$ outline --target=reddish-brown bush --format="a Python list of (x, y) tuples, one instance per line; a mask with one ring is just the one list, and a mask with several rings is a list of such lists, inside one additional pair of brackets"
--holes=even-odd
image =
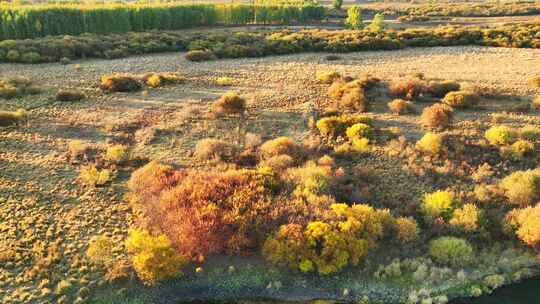
[(417, 98), (422, 96), (423, 94), (427, 92), (426, 83), (419, 79), (407, 79), (409, 80), (404, 80), (392, 83), (390, 87), (390, 92), (393, 96), (409, 100), (413, 100)]
[(437, 103), (425, 108), (424, 109), (421, 116), (420, 121), (423, 126), (429, 128), (438, 129), (442, 129), (448, 127), (452, 123), (453, 115), (453, 109), (449, 106), (442, 104)]

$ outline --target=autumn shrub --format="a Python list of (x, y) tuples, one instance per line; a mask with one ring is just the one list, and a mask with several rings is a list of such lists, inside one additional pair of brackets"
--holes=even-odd
[(142, 87), (141, 83), (134, 77), (128, 75), (118, 74), (114, 74), (110, 75), (106, 75), (101, 77), (101, 86), (100, 86), (103, 91), (112, 92), (132, 92), (139, 91)]
[(519, 134), (522, 139), (530, 141), (540, 141), (540, 126), (528, 125), (523, 127), (519, 130)]
[(513, 155), (515, 159), (521, 159), (528, 155), (529, 155), (533, 152), (535, 147), (534, 144), (526, 140), (518, 140), (511, 145), (511, 150)]
[(352, 88), (344, 93), (340, 100), (338, 100), (336, 104), (337, 108), (348, 111), (359, 112), (367, 112), (369, 104), (367, 100), (362, 89), (358, 88)]
[(119, 145), (114, 145), (107, 147), (103, 158), (108, 161), (112, 163), (116, 163), (117, 164), (127, 160), (129, 158), (127, 148), (126, 146), (117, 144)]
[(533, 87), (540, 88), (540, 76), (537, 76), (530, 78), (528, 82), (529, 82), (529, 84)]
[(490, 144), (495, 145), (508, 145), (513, 143), (517, 138), (517, 132), (513, 128), (503, 125), (498, 126), (494, 126), (487, 130), (484, 135)]
[(417, 140), (416, 146), (419, 150), (424, 152), (430, 154), (436, 155), (440, 153), (443, 147), (443, 139), (441, 135), (436, 133), (428, 132), (424, 134), (424, 135), (418, 142)]
[(508, 213), (506, 217), (506, 222), (515, 232), (519, 239), (528, 245), (534, 248), (539, 248), (540, 242), (540, 204), (535, 205), (537, 206), (531, 207), (531, 206), (521, 209), (515, 209)]
[(86, 166), (82, 166), (80, 169), (79, 179), (85, 184), (91, 186), (101, 186), (107, 183), (111, 178), (111, 173), (109, 170), (105, 169), (100, 170), (95, 167), (97, 166), (91, 165)]
[(473, 204), (466, 204), (459, 208), (454, 210), (451, 218), (449, 224), (453, 227), (463, 231), (470, 232), (478, 230), (479, 224), (480, 210)]
[(288, 137), (280, 137), (267, 141), (260, 146), (260, 150), (261, 156), (265, 159), (280, 155), (288, 155), (294, 158), (300, 157), (302, 153), (302, 149), (295, 141)]
[(395, 221), (395, 231), (396, 237), (395, 235), (397, 241), (403, 244), (409, 244), (415, 241), (419, 238), (419, 229), (417, 221), (411, 217), (398, 217)]
[(68, 151), (71, 158), (72, 159), (76, 159), (80, 156), (82, 156), (89, 150), (91, 146), (88, 144), (80, 140), (71, 140), (68, 144)]
[(229, 86), (233, 85), (234, 81), (234, 79), (230, 77), (222, 76), (224, 77), (219, 77), (216, 79), (216, 83), (221, 86)]
[(297, 224), (291, 224), (283, 225), (275, 235), (267, 239), (263, 247), (263, 256), (270, 262), (277, 265), (284, 266), (297, 271), (306, 272), (317, 272), (322, 275), (326, 275), (338, 272), (348, 266), (357, 266), (367, 254), (370, 248), (374, 246), (378, 240), (384, 236), (388, 221), (391, 217), (388, 210), (377, 210), (367, 205), (358, 205), (348, 206), (344, 204), (333, 204), (328, 214), (328, 220), (311, 222), (304, 226)]
[(436, 262), (440, 264), (455, 267), (462, 267), (473, 261), (474, 257), (474, 249), (467, 240), (454, 237), (441, 237), (434, 240), (429, 243), (429, 254), (434, 260)]
[(540, 110), (540, 96), (536, 96), (532, 101), (531, 104), (531, 108), (534, 110)]
[(187, 265), (189, 259), (177, 253), (168, 238), (164, 235), (152, 236), (147, 230), (131, 230), (128, 237), (125, 242), (126, 249), (130, 253), (132, 265), (138, 276), (145, 284), (153, 285), (162, 280), (178, 276), (182, 274), (182, 268)]
[(346, 133), (347, 137), (351, 140), (366, 138), (370, 137), (372, 135), (373, 131), (372, 127), (366, 124), (362, 123), (357, 123), (348, 128), (347, 127)]
[(207, 161), (234, 161), (238, 154), (238, 147), (230, 142), (218, 139), (210, 138), (206, 138), (198, 141), (195, 147), (194, 155), (198, 160)]
[(318, 71), (316, 74), (316, 80), (321, 83), (331, 84), (332, 83), (336, 80), (340, 78), (341, 76), (338, 72), (334, 71)]
[(503, 189), (511, 204), (522, 206), (526, 206), (534, 203), (540, 199), (540, 170), (528, 170), (526, 171), (516, 171), (502, 179), (499, 185), (501, 189)]
[(16, 111), (0, 111), (0, 126), (7, 126), (18, 125), (27, 120), (28, 115), (26, 111), (24, 109), (20, 109)]
[(5, 78), (0, 78), (0, 98), (11, 99), (9, 98), (22, 97), (28, 95), (35, 95), (41, 93), (42, 89), (38, 86), (31, 80), (27, 78), (23, 77), (9, 77)]
[(444, 217), (448, 217), (455, 206), (455, 201), (453, 192), (439, 190), (432, 193), (425, 193), (422, 204), (421, 209), (425, 216), (429, 219), (433, 219), (441, 216)]
[(473, 92), (465, 91), (453, 91), (446, 94), (442, 100), (443, 103), (448, 105), (454, 108), (467, 108), (472, 106), (479, 102), (479, 96)]
[[(136, 204), (149, 219), (149, 225), (163, 231), (181, 253), (191, 258), (198, 259), (212, 254), (223, 253), (248, 253), (253, 251), (268, 232), (276, 226), (276, 221), (282, 217), (281, 209), (276, 207), (273, 197), (276, 185), (274, 175), (269, 170), (263, 168), (256, 170), (229, 170), (225, 171), (189, 169), (178, 170), (172, 174), (174, 182), (162, 188), (160, 179), (153, 180), (162, 191), (156, 195), (145, 193), (147, 189), (136, 188), (132, 196), (138, 200)], [(141, 186), (151, 181), (138, 182)], [(133, 183), (133, 176), (129, 184)]]
[(392, 95), (396, 97), (401, 98), (408, 100), (413, 100), (418, 98), (424, 95), (427, 91), (426, 83), (422, 79), (412, 78), (410, 79), (402, 80), (391, 83), (389, 88)]
[(325, 117), (317, 121), (316, 125), (319, 131), (323, 136), (332, 137), (344, 136), (347, 129), (353, 125), (360, 123), (368, 125), (371, 125), (372, 121), (370, 117), (362, 115), (342, 115), (340, 116), (333, 116)]
[(87, 249), (86, 254), (90, 261), (95, 264), (104, 266), (108, 265), (112, 262), (113, 258), (113, 254), (114, 244), (113, 240), (106, 236), (101, 235), (92, 239)]
[(176, 185), (178, 181), (183, 175), (178, 171), (169, 165), (163, 164), (157, 161), (152, 161), (133, 172), (127, 184), (128, 189), (130, 190), (129, 197), (130, 202), (135, 203), (139, 202), (154, 201), (158, 199), (162, 191), (170, 188)]
[(449, 93), (455, 91), (459, 91), (461, 87), (459, 83), (452, 81), (445, 81), (441, 82), (431, 81), (430, 83), (429, 81), (427, 88), (427, 92), (431, 95), (438, 98), (442, 98), (444, 97)]
[(400, 99), (395, 99), (393, 100), (387, 104), (390, 111), (393, 113), (400, 115), (405, 114), (414, 113), (414, 108), (412, 102), (406, 100)]
[(207, 61), (215, 59), (215, 56), (212, 51), (202, 50), (192, 50), (188, 52), (187, 52), (185, 56), (186, 60), (194, 62), (198, 62)]
[(216, 101), (212, 104), (212, 108), (214, 112), (218, 113), (231, 114), (243, 114), (246, 109), (246, 100), (233, 92), (228, 92), (223, 95)]
[(296, 162), (291, 156), (284, 154), (280, 155), (276, 155), (266, 159), (259, 164), (259, 166), (272, 168), (275, 172), (279, 172), (284, 170), (293, 166)]
[(59, 90), (56, 95), (55, 97), (57, 101), (67, 102), (78, 101), (82, 100), (82, 99), (86, 98), (85, 94), (79, 91), (73, 90)]
[(142, 77), (143, 82), (148, 86), (154, 88), (160, 87), (165, 85), (182, 83), (184, 80), (184, 78), (180, 76), (176, 73), (148, 73)]
[(425, 127), (435, 129), (443, 129), (448, 127), (451, 125), (453, 118), (453, 110), (450, 106), (443, 104), (437, 103), (425, 108), (424, 109), (420, 118), (420, 123)]

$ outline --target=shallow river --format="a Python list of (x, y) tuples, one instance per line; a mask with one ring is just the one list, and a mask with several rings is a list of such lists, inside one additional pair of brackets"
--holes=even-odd
[(466, 299), (453, 301), (452, 304), (540, 304), (540, 276), (521, 283), (501, 288), (489, 296), (485, 296), (475, 299)]

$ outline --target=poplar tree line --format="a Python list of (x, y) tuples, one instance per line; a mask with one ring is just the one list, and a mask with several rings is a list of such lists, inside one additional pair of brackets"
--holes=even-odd
[(324, 15), (324, 8), (319, 5), (307, 5), (299, 6), (231, 4), (227, 5), (202, 4), (176, 5), (160, 4), (162, 5), (88, 5), (26, 6), (0, 5), (0, 39), (21, 39), (41, 37), (52, 35), (78, 35), (86, 32), (99, 34), (154, 30), (177, 30), (191, 27), (221, 25), (240, 25), (253, 23), (264, 24), (283, 24), (295, 22), (303, 23), (322, 19)]

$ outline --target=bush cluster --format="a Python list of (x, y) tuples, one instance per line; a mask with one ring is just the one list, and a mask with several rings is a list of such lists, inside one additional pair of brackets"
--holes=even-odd
[(33, 95), (41, 93), (41, 89), (30, 80), (26, 78), (22, 77), (11, 77), (9, 78), (0, 78), (0, 98), (8, 99), (18, 97), (22, 97), (26, 95)]
[[(23, 62), (21, 54), (34, 53), (32, 60), (36, 61), (39, 53), (39, 62), (52, 62), (64, 59), (89, 58), (119, 58), (137, 54), (178, 51), (201, 51), (205, 54), (197, 53), (197, 60), (206, 60), (218, 58), (256, 57), (304, 52), (322, 52), (337, 53), (378, 50), (400, 49), (406, 47), (429, 46), (473, 45), (530, 48), (540, 48), (540, 41), (536, 36), (540, 29), (537, 24), (507, 25), (483, 29), (475, 27), (445, 27), (434, 29), (421, 29), (389, 30), (378, 32), (367, 30), (338, 30), (334, 31), (313, 29), (293, 31), (289, 30), (215, 33), (217, 34), (195, 33), (189, 34), (163, 31), (157, 32), (99, 33), (99, 35), (90, 33), (39, 38), (28, 40), (8, 40), (0, 41), (0, 61)], [(429, 84), (424, 87), (429, 89)]]
[(355, 115), (350, 115), (344, 114), (346, 115), (325, 117), (317, 121), (316, 125), (321, 135), (329, 137), (333, 137), (344, 136), (348, 128), (356, 124), (364, 124), (369, 126), (372, 122), (371, 118), (367, 116), (357, 114)]
[(461, 267), (466, 265), (472, 261), (474, 257), (474, 250), (469, 242), (463, 239), (452, 237), (441, 237), (430, 242), (429, 247), (429, 254), (437, 263), (454, 267)]
[(27, 119), (27, 113), (24, 109), (20, 109), (16, 111), (0, 111), (0, 126), (7, 126), (18, 125), (20, 124)]

